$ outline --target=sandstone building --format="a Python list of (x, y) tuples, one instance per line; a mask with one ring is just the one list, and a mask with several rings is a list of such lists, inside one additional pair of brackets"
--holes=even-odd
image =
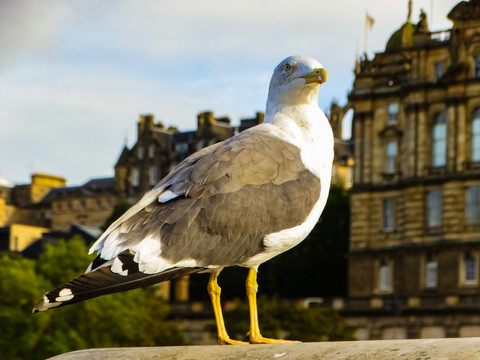
[(427, 18), (423, 10), (417, 23), (412, 23), (410, 10), (407, 21), (389, 38), (384, 52), (377, 53), (371, 61), (365, 57), (357, 65), (355, 81), (348, 99), (348, 107), (354, 108), (353, 137), (355, 148), (354, 186), (352, 190), (351, 233), (349, 260), (349, 298), (344, 312), (350, 324), (358, 328), (357, 335), (359, 339), (449, 337), (464, 336), (480, 336), (480, 80), (480, 0), (459, 2), (447, 16), (454, 23), (451, 29), (433, 32), (429, 30)]
[(228, 139), (236, 133), (263, 121), (263, 113), (257, 113), (255, 117), (250, 119), (242, 119), (239, 127), (232, 127), (228, 117), (215, 118), (213, 112), (202, 112), (197, 117), (197, 130), (180, 132), (174, 128), (167, 128), (160, 122), (155, 123), (154, 115), (141, 115), (137, 127), (137, 141), (130, 149), (125, 146), (115, 166), (115, 186), (118, 196), (127, 199), (133, 203), (165, 176), (181, 161), (193, 153), (209, 145)]

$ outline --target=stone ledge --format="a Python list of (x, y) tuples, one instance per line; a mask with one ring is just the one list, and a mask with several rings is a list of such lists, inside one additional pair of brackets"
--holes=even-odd
[(90, 349), (72, 352), (50, 358), (50, 360), (110, 360), (125, 359), (146, 360), (161, 359), (184, 360), (192, 360), (205, 359), (209, 360), (238, 359), (261, 360), (267, 359), (278, 360), (304, 359), (321, 360), (377, 360), (386, 360), (395, 359), (408, 360), (412, 359), (417, 360), (480, 360), (480, 338), (452, 338), (450, 339), (393, 340), (367, 341), (333, 342), (265, 345), (209, 346), (191, 346), (135, 348)]

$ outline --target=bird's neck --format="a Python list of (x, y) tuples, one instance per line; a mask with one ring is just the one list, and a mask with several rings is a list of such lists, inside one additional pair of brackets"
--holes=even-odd
[(299, 108), (310, 110), (312, 108), (318, 108), (318, 97), (320, 86), (305, 86), (294, 88), (272, 87), (271, 85), (269, 92), (266, 105), (265, 122), (274, 122), (275, 115), (279, 112), (289, 113), (290, 112), (297, 112)]
[(323, 113), (315, 103), (315, 105), (309, 104), (309, 105), (283, 106), (272, 108), (272, 113), (267, 110), (264, 123), (270, 123), (283, 132), (287, 136), (296, 142), (307, 144), (316, 143), (322, 135), (331, 131), (328, 121)]

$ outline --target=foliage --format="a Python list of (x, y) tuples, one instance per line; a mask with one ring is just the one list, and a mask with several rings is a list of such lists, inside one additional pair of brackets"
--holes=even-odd
[(67, 281), (85, 270), (91, 260), (87, 253), (87, 249), (80, 237), (66, 241), (61, 241), (56, 245), (48, 245), (37, 262), (30, 260), (4, 255), (0, 257), (0, 319), (3, 334), (0, 338), (0, 351), (3, 359), (43, 359), (61, 353), (84, 348), (99, 347), (171, 345), (180, 345), (185, 343), (184, 336), (175, 323), (165, 320), (169, 311), (167, 304), (155, 295), (155, 288), (151, 287), (118, 294), (104, 296), (84, 302), (32, 315), (31, 310), (33, 306), (42, 296), (45, 291), (60, 283)]
[(44, 286), (45, 282), (35, 272), (35, 263), (31, 260), (14, 258), (2, 253), (0, 257), (0, 322), (2, 325), (2, 336), (0, 336), (0, 351), (3, 359), (27, 359), (31, 358), (32, 350), (36, 345), (38, 338), (37, 334), (42, 328), (46, 326), (46, 319), (33, 319), (31, 312), (33, 305), (38, 299), (41, 293), (40, 288)]
[[(279, 334), (283, 334), (287, 333), (286, 339), (303, 341), (304, 342), (331, 341), (354, 340), (353, 329), (346, 326), (345, 322), (335, 310), (324, 308), (303, 308), (299, 303), (292, 301), (280, 301), (276, 298), (268, 298), (264, 296), (258, 298), (258, 305), (259, 321), (261, 328), (262, 335), (267, 337), (278, 338)], [(234, 310), (226, 314), (225, 321), (230, 336), (235, 339), (246, 340), (246, 335), (249, 329), (249, 315), (248, 304), (244, 301), (236, 300), (236, 306)]]

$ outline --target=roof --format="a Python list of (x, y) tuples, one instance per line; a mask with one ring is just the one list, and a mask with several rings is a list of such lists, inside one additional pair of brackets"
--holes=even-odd
[(113, 189), (115, 184), (114, 183), (114, 179), (113, 177), (110, 177), (106, 178), (97, 178), (91, 179), (81, 187), (84, 188), (94, 191), (107, 191)]
[(115, 167), (125, 165), (127, 162), (131, 151), (130, 151), (126, 145), (125, 145), (117, 162), (115, 166)]
[(50, 203), (55, 200), (65, 199), (79, 195), (88, 196), (93, 196), (101, 194), (112, 193), (114, 192), (114, 178), (113, 177), (109, 178), (101, 178), (91, 179), (86, 183), (80, 186), (76, 186), (56, 188), (52, 188), (47, 194), (40, 202), (40, 204), (46, 204)]
[(450, 12), (447, 16), (450, 20), (454, 21), (464, 21), (474, 19), (480, 19), (480, 0), (471, 0), (469, 1), (462, 1), (457, 4)]
[(412, 47), (413, 43), (413, 35), (416, 29), (416, 25), (410, 22), (405, 22), (398, 30), (393, 33), (387, 43), (385, 51), (387, 52), (400, 51), (404, 48)]
[(194, 137), (196, 132), (194, 131), (186, 131), (184, 132), (178, 132), (173, 134), (173, 138), (175, 143), (181, 143), (190, 142), (192, 141)]

